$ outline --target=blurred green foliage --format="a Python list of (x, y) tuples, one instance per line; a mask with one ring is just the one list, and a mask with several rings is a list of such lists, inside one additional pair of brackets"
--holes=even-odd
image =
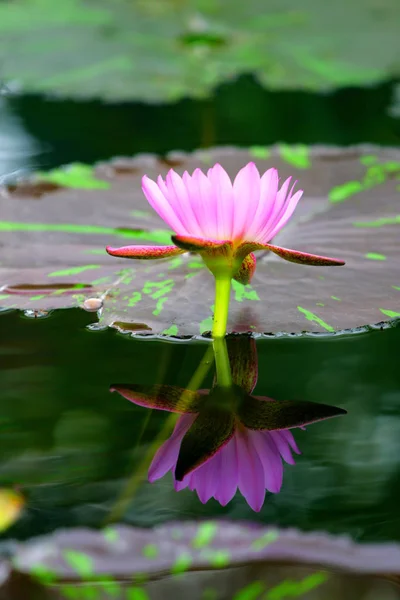
[(396, 0), (387, 0), (383, 3), (339, 0), (334, 3), (305, 0), (300, 4), (292, 0), (248, 0), (244, 2), (225, 0), (67, 0), (57, 4), (50, 0), (19, 0), (0, 3), (0, 53), (1, 79), (15, 84), (17, 89), (77, 98), (99, 98), (116, 101), (136, 99), (151, 102), (175, 101), (183, 97), (207, 97), (217, 84), (231, 80), (243, 73), (254, 73), (261, 85), (275, 89), (327, 90), (340, 86), (356, 86), (374, 83), (397, 74), (399, 70), (400, 39), (398, 32), (400, 5)]

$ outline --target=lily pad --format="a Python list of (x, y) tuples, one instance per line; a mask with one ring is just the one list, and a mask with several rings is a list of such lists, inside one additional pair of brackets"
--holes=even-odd
[[(189, 521), (184, 523), (172, 522), (153, 528), (137, 528), (125, 525), (110, 526), (101, 531), (79, 528), (60, 530), (48, 536), (42, 536), (25, 543), (16, 544), (15, 567), (22, 572), (29, 572), (36, 562), (43, 562), (61, 578), (78, 579), (83, 573), (75, 567), (84, 563), (76, 558), (86, 556), (85, 564), (91, 564), (89, 576), (105, 574), (111, 572), (118, 577), (131, 579), (133, 565), (135, 570), (153, 577), (157, 574), (167, 575), (182, 551), (190, 555), (190, 563), (185, 570), (190, 571), (215, 567), (209, 559), (214, 553), (229, 550), (230, 556), (223, 566), (230, 567), (248, 562), (271, 561), (294, 562), (316, 566), (331, 567), (354, 573), (387, 574), (400, 574), (400, 546), (395, 543), (364, 543), (359, 545), (346, 535), (336, 536), (326, 533), (304, 532), (294, 529), (281, 530), (276, 527), (265, 527), (254, 523), (250, 524), (214, 520), (201, 522)], [(154, 547), (153, 553), (147, 550), (150, 544)], [(241, 542), (234, 545), (233, 540)]]
[(338, 537), (322, 533), (303, 533), (296, 530), (283, 530), (222, 521), (174, 522), (152, 529), (142, 529), (126, 526), (110, 526), (100, 531), (83, 528), (64, 530), (23, 543), (13, 544), (12, 571), (10, 562), (0, 563), (0, 581), (2, 594), (11, 600), (21, 598), (21, 592), (25, 592), (25, 597), (40, 597), (61, 600), (81, 597), (90, 598), (169, 599), (176, 598), (183, 590), (194, 600), (233, 598), (238, 599), (311, 597), (320, 600), (337, 597), (337, 590), (343, 590), (341, 596), (344, 600), (372, 597), (387, 599), (398, 598), (395, 585), (399, 583), (399, 546), (395, 544), (356, 544), (345, 536)]
[[(220, 162), (232, 177), (248, 160), (254, 160), (261, 172), (274, 165), (282, 178), (294, 175), (305, 193), (290, 223), (276, 236), (274, 243), (285, 247), (345, 259), (346, 266), (334, 269), (311, 267), (289, 263), (270, 253), (258, 254), (257, 269), (250, 287), (234, 282), (228, 330), (274, 333), (331, 332), (368, 325), (400, 317), (400, 263), (398, 256), (400, 213), (400, 154), (398, 150), (361, 146), (344, 149), (336, 148), (275, 146), (260, 157), (260, 149), (216, 148), (191, 154), (173, 153), (165, 160), (145, 155), (132, 159), (119, 159), (97, 165), (90, 177), (85, 177), (85, 189), (55, 185), (43, 188), (43, 181), (37, 179), (14, 186), (0, 196), (0, 230), (2, 250), (0, 269), (0, 305), (5, 308), (46, 311), (56, 308), (79, 306), (92, 297), (100, 300), (99, 323), (143, 335), (194, 336), (211, 330), (215, 281), (196, 254), (186, 254), (170, 259), (147, 261), (117, 259), (106, 254), (103, 247), (131, 244), (170, 244), (170, 232), (147, 203), (141, 189), (141, 176), (146, 173), (153, 178), (173, 167), (179, 172)], [(87, 189), (91, 180), (94, 189)]]
[(400, 16), (399, 3), (393, 0), (376, 5), (359, 0), (350, 3), (343, 0), (328, 4), (312, 0), (305, 0), (298, 7), (290, 0), (271, 0), (266, 11), (265, 0), (252, 0), (242, 3), (225, 0), (190, 0), (185, 2), (150, 0), (119, 0), (111, 4), (103, 0), (94, 4), (86, 0), (63, 0), (62, 10), (50, 0), (19, 0), (11, 3), (0, 3), (0, 59), (2, 79), (25, 92), (41, 92), (66, 97), (120, 100), (172, 101), (189, 96), (203, 97), (210, 94), (216, 85), (245, 73), (253, 73), (262, 85), (277, 89), (298, 89), (325, 90), (340, 86), (371, 84), (397, 74), (400, 45), (397, 26)]

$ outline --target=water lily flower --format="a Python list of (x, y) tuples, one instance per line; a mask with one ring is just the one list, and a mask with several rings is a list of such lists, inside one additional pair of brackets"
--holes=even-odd
[(150, 483), (160, 478), (169, 471), (173, 472), (175, 489), (179, 491), (187, 487), (191, 490), (196, 490), (200, 501), (205, 503), (213, 496), (223, 507), (232, 499), (238, 488), (254, 511), (259, 511), (263, 504), (266, 490), (275, 493), (280, 492), (283, 476), (283, 460), (287, 463), (294, 464), (292, 452), (300, 453), (293, 436), (288, 428), (298, 427), (345, 413), (343, 409), (312, 402), (275, 401), (270, 398), (251, 395), (257, 381), (257, 360), (255, 340), (247, 337), (227, 338), (233, 383), (230, 387), (221, 386), (215, 382), (211, 390), (188, 391), (177, 386), (117, 384), (111, 387), (111, 391), (116, 391), (129, 400), (138, 405), (180, 414), (172, 434), (157, 451), (151, 464), (148, 475)]
[(273, 168), (268, 169), (261, 177), (254, 162), (250, 162), (238, 172), (233, 183), (221, 165), (217, 164), (205, 174), (197, 167), (191, 176), (186, 170), (182, 177), (171, 169), (164, 180), (160, 175), (155, 182), (145, 175), (142, 180), (142, 189), (150, 205), (173, 231), (172, 240), (175, 245), (161, 246), (147, 246), (139, 245), (114, 248), (108, 246), (106, 250), (112, 256), (141, 259), (154, 259), (174, 256), (188, 251), (199, 253), (206, 265), (216, 278), (216, 294), (213, 336), (220, 337), (225, 335), (232, 278), (243, 284), (250, 283), (256, 267), (255, 250), (265, 250), (273, 252), (285, 260), (305, 265), (326, 266), (336, 266), (345, 264), (342, 260), (311, 254), (274, 245), (269, 243), (290, 219), (304, 191), (300, 190), (294, 192), (295, 184), (291, 185), (291, 176), (279, 186), (278, 171)]

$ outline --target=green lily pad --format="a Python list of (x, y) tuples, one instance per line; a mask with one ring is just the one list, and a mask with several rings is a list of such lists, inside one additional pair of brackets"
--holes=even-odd
[(266, 5), (264, 0), (252, 0), (242, 3), (225, 0), (189, 0), (185, 2), (150, 0), (143, 1), (117, 0), (111, 4), (103, 0), (93, 3), (86, 0), (63, 0), (62, 7), (49, 0), (19, 0), (11, 3), (0, 3), (0, 59), (2, 79), (13, 83), (25, 92), (39, 92), (66, 97), (119, 100), (173, 101), (186, 96), (203, 97), (209, 95), (216, 86), (243, 73), (253, 73), (261, 84), (271, 88), (325, 90), (340, 86), (371, 84), (397, 74), (400, 45), (397, 25), (400, 18), (400, 8), (397, 0), (388, 0), (382, 5), (367, 4), (361, 0), (350, 2), (343, 0), (330, 4), (307, 0), (296, 6), (291, 0), (274, 0)]
[(229, 148), (200, 151), (192, 154), (172, 153), (166, 161), (148, 155), (130, 159), (119, 159), (97, 165), (93, 172), (93, 181), (104, 181), (106, 185), (97, 189), (77, 189), (58, 186), (43, 190), (37, 179), (13, 187), (9, 194), (0, 197), (2, 254), (0, 268), (0, 303), (1, 307), (43, 311), (74, 306), (101, 307), (98, 323), (141, 335), (158, 334), (177, 336), (194, 336), (211, 330), (214, 298), (214, 279), (196, 254), (185, 254), (171, 259), (142, 261), (112, 258), (105, 253), (104, 247), (132, 244), (170, 244), (170, 232), (150, 208), (141, 191), (141, 177), (145, 173), (154, 178), (172, 166), (179, 172), (220, 162), (232, 176), (248, 161), (254, 159), (261, 172), (274, 165), (282, 178), (294, 174), (305, 193), (291, 221), (275, 238), (274, 243), (290, 248), (345, 259), (346, 266), (338, 268), (310, 267), (289, 263), (269, 253), (257, 253), (257, 271), (250, 287), (234, 282), (228, 330), (274, 333), (331, 332), (373, 324), (400, 316), (400, 263), (397, 257), (400, 220), (400, 151), (361, 146), (346, 149), (318, 147), (303, 149), (276, 146), (264, 158), (254, 157), (251, 150)]

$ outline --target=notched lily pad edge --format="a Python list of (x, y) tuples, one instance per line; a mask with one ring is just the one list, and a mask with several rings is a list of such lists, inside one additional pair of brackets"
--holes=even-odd
[[(324, 338), (342, 337), (348, 335), (363, 334), (400, 327), (400, 317), (352, 328), (343, 329), (332, 332), (303, 331), (295, 333), (279, 331), (274, 333), (272, 332), (256, 332), (250, 331), (234, 332), (228, 332), (227, 336), (250, 336), (257, 340), (261, 339)], [(117, 333), (125, 336), (137, 338), (145, 338), (151, 340), (161, 340), (179, 342), (212, 340), (211, 331), (207, 331), (202, 334), (197, 334), (192, 336), (188, 335), (184, 336), (147, 333), (143, 331), (124, 331), (112, 325), (108, 326), (96, 326), (99, 324), (93, 324), (88, 326), (92, 331), (97, 330), (115, 329)]]
[[(294, 333), (279, 331), (274, 333), (270, 332), (256, 332), (250, 331), (234, 332), (228, 332), (227, 336), (249, 336), (257, 340), (264, 339), (325, 338), (335, 338), (350, 335), (351, 336), (370, 333), (376, 331), (381, 331), (400, 327), (400, 316), (386, 321), (381, 321), (371, 324), (367, 324), (353, 328), (348, 328), (330, 332), (305, 331)], [(211, 331), (207, 331), (202, 334), (190, 335), (174, 335), (156, 334), (148, 333), (144, 330), (135, 331), (127, 330), (111, 325), (103, 325), (98, 322), (86, 325), (86, 328), (92, 332), (99, 332), (111, 329), (118, 335), (146, 340), (156, 340), (179, 343), (191, 341), (209, 342), (212, 340)], [(35, 317), (39, 319), (51, 317), (54, 312), (73, 310), (77, 308), (60, 308), (55, 310), (42, 311), (38, 309), (39, 314)], [(26, 317), (26, 310), (0, 307), (0, 315), (11, 313), (19, 313), (22, 318)], [(34, 312), (34, 309), (30, 309), (29, 312)]]

